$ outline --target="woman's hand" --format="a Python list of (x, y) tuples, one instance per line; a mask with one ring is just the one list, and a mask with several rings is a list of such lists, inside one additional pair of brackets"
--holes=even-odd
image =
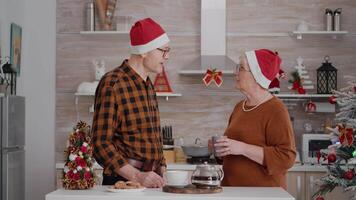
[(218, 139), (216, 144), (214, 145), (215, 149), (215, 152), (217, 157), (221, 157), (229, 155), (243, 155), (246, 145), (246, 143), (239, 141), (227, 138), (220, 138), (222, 139)]

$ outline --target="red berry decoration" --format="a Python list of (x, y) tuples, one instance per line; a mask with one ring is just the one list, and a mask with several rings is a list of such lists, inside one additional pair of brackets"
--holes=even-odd
[(302, 87), (300, 87), (297, 89), (299, 95), (300, 94), (306, 94), (306, 92), (304, 88)]
[(348, 180), (352, 180), (352, 179), (354, 175), (353, 171), (351, 170), (348, 171), (344, 173), (344, 178)]
[(329, 97), (328, 100), (330, 104), (336, 104), (336, 97), (333, 95)]
[(329, 154), (327, 157), (329, 163), (334, 163), (336, 160), (336, 155), (334, 154)]
[(324, 200), (324, 198), (320, 196), (315, 199), (316, 200)]

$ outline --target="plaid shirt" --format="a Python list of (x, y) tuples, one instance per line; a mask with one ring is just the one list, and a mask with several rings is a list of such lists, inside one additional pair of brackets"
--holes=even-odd
[(93, 118), (92, 132), (93, 136), (94, 157), (98, 163), (104, 167), (104, 173), (110, 175), (114, 172), (118, 174), (118, 169), (129, 163), (125, 159), (130, 158), (141, 161), (155, 161), (162, 165), (166, 165), (163, 155), (162, 140), (160, 133), (160, 122), (158, 106), (153, 84), (149, 78), (149, 76), (145, 82), (128, 64), (126, 59), (122, 65), (104, 75), (99, 84), (96, 90), (95, 99), (95, 112)]

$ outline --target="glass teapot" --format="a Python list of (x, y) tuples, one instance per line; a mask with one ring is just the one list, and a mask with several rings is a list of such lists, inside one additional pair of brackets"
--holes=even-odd
[(224, 173), (222, 169), (216, 165), (210, 165), (206, 162), (203, 163), (205, 164), (198, 165), (192, 175), (191, 179), (191, 183), (197, 187), (202, 188), (219, 187), (224, 176)]

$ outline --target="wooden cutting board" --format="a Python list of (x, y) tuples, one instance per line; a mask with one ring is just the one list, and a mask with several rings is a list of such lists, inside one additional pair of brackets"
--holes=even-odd
[(172, 193), (189, 194), (206, 194), (219, 193), (223, 191), (222, 187), (206, 188), (197, 188), (197, 187), (193, 185), (189, 185), (184, 187), (168, 186), (165, 186), (162, 188), (163, 192)]

